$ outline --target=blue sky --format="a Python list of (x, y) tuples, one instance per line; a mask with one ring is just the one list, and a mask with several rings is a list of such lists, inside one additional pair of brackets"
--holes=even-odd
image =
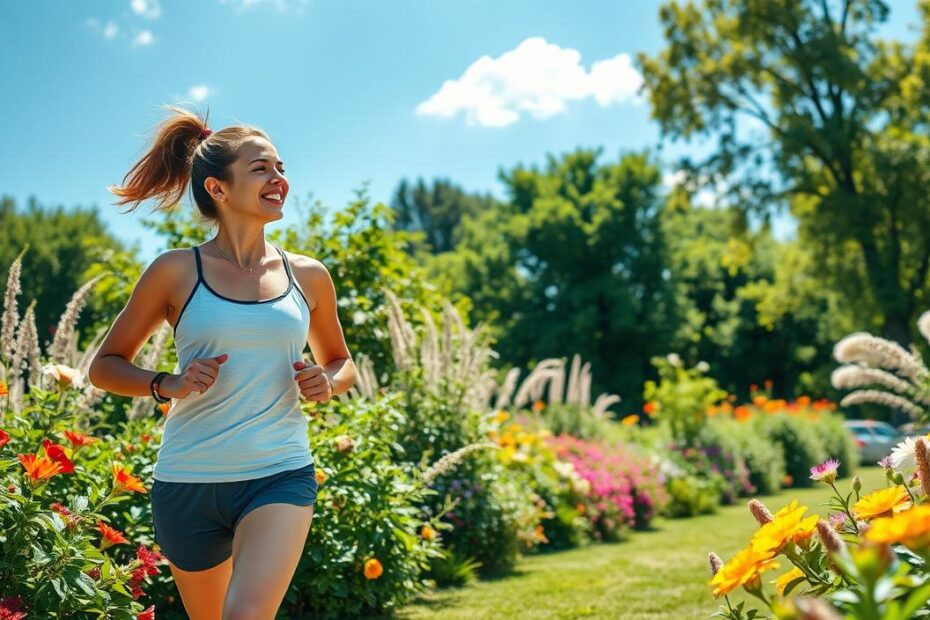
[[(163, 249), (161, 239), (140, 225), (152, 206), (144, 204), (134, 215), (122, 214), (105, 186), (118, 183), (146, 147), (146, 136), (162, 117), (161, 104), (186, 102), (202, 110), (209, 104), (211, 125), (215, 130), (242, 120), (268, 131), (286, 164), (292, 197), (319, 199), (330, 208), (341, 208), (367, 180), (371, 199), (387, 202), (400, 179), (447, 177), (467, 189), (504, 196), (497, 169), (544, 162), (546, 153), (559, 154), (580, 147), (604, 146), (602, 161), (615, 161), (621, 151), (656, 146), (659, 136), (646, 104), (632, 95), (637, 76), (627, 59), (642, 50), (653, 54), (662, 47), (657, 1), (531, 0), (439, 2), (425, 0), (344, 2), (311, 0), (118, 0), (93, 2), (56, 1), (6, 2), (0, 6), (0, 58), (4, 94), (0, 107), (5, 143), (0, 153), (0, 192), (23, 206), (31, 195), (45, 206), (96, 206), (112, 232), (126, 243), (140, 242), (140, 258), (148, 263)], [(917, 11), (912, 0), (892, 2), (892, 17), (880, 35), (912, 42)], [(298, 221), (296, 210), (285, 205), (285, 217), (267, 228), (273, 231)], [(790, 231), (789, 222), (780, 222), (781, 232)], [(664, 156), (683, 152), (678, 146)]]

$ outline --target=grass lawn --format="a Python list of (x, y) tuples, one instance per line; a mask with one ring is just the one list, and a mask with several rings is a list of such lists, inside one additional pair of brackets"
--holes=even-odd
[[(726, 561), (747, 543), (757, 525), (742, 500), (738, 505), (720, 508), (717, 514), (685, 519), (657, 519), (654, 531), (634, 532), (630, 541), (616, 544), (599, 544), (575, 550), (528, 556), (519, 563), (515, 574), (500, 579), (477, 582), (463, 588), (442, 590), (427, 593), (397, 615), (408, 620), (426, 618), (451, 619), (510, 618), (523, 620), (534, 618), (691, 619), (708, 618), (718, 607), (708, 584), (710, 577), (707, 553), (713, 550)], [(825, 504), (833, 490), (821, 484), (809, 489), (784, 491), (777, 495), (760, 498), (773, 513), (795, 499), (821, 515), (828, 513)], [(859, 472), (863, 482), (863, 493), (885, 486), (884, 471), (877, 467), (866, 467)], [(781, 569), (766, 574), (766, 582), (775, 578), (791, 566), (781, 557)], [(850, 490), (851, 479), (843, 479), (837, 485), (842, 492)], [(735, 595), (730, 601), (753, 599), (747, 595)]]

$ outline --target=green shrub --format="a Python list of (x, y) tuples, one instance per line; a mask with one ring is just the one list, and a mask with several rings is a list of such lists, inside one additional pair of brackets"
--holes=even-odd
[(817, 423), (802, 415), (784, 414), (758, 415), (754, 421), (764, 438), (780, 447), (784, 456), (786, 473), (792, 479), (789, 486), (802, 487), (812, 486), (813, 482), (810, 478), (810, 467), (826, 460), (827, 450), (816, 428)]
[(775, 494), (782, 488), (786, 470), (785, 457), (780, 444), (769, 442), (756, 425), (727, 418), (712, 418), (706, 428), (705, 437), (740, 457), (748, 469), (750, 482), (755, 489), (754, 494), (766, 495)]

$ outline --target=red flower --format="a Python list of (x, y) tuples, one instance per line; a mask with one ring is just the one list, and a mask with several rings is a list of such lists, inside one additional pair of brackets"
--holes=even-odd
[(63, 446), (54, 443), (47, 439), (43, 439), (43, 443), (47, 456), (52, 460), (61, 465), (61, 469), (60, 473), (74, 473), (74, 465), (65, 454), (65, 450)]
[(97, 438), (90, 436), (84, 435), (78, 432), (64, 431), (65, 437), (70, 441), (75, 452), (84, 446), (97, 441)]
[(22, 597), (18, 596), (8, 597), (0, 600), (0, 619), (5, 620), (21, 620), (27, 617), (26, 612), (21, 611), (23, 604)]
[(98, 528), (102, 534), (102, 544), (100, 548), (102, 550), (116, 544), (129, 543), (129, 541), (117, 530), (107, 525), (100, 520), (98, 523)]
[(136, 620), (155, 620), (155, 609), (154, 605), (153, 605), (136, 615)]
[(10, 437), (6, 432), (1, 429), (0, 430), (0, 448), (1, 448), (5, 445), (10, 442)]

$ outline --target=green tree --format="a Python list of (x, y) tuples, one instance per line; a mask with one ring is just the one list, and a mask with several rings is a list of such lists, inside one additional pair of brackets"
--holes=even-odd
[(508, 194), (506, 203), (462, 222), (463, 237), (455, 252), (438, 257), (432, 268), (449, 274), (452, 288), (467, 296), (475, 304), (474, 319), (494, 324), (498, 352), (505, 363), (527, 367), (544, 358), (578, 354), (591, 365), (593, 378), (592, 395), (608, 390), (638, 402), (651, 355), (663, 353), (674, 329), (674, 297), (668, 279), (659, 214), (664, 204), (658, 167), (645, 152), (625, 154), (615, 163), (598, 163), (602, 149), (580, 149), (557, 158), (549, 154), (544, 168), (518, 166), (499, 173)]
[[(847, 303), (862, 308), (861, 320), (866, 327), (879, 327), (885, 336), (909, 343), (913, 319), (927, 304), (927, 282), (930, 265), (930, 210), (925, 197), (930, 193), (930, 140), (927, 83), (930, 72), (928, 28), (915, 46), (878, 40), (873, 30), (888, 17), (888, 5), (878, 0), (705, 0), (699, 3), (668, 2), (659, 11), (668, 45), (655, 56), (639, 55), (647, 93), (664, 136), (674, 139), (715, 138), (711, 154), (703, 160), (682, 162), (693, 178), (725, 178), (733, 204), (769, 214), (786, 204), (799, 222), (799, 234), (812, 252), (821, 277), (846, 295)], [(919, 3), (926, 22), (929, 3)]]
[(390, 205), (396, 214), (393, 224), (394, 229), (408, 231), (422, 231), (429, 251), (435, 254), (451, 251), (458, 243), (460, 236), (460, 226), (463, 218), (467, 216), (475, 216), (490, 209), (494, 202), (493, 196), (487, 195), (481, 196), (468, 193), (447, 179), (435, 179), (429, 186), (420, 178), (414, 185), (403, 179), (399, 184), (393, 195)]
[[(29, 199), (25, 209), (18, 209), (13, 198), (6, 196), (0, 198), (0, 264), (5, 275), (18, 254), (28, 245), (28, 249), (23, 257), (21, 278), (22, 291), (18, 300), (21, 318), (26, 307), (34, 300), (37, 332), (43, 352), (54, 336), (54, 331), (71, 297), (92, 275), (93, 267), (109, 252), (124, 251), (122, 244), (110, 234), (100, 219), (98, 210), (78, 208), (67, 210), (60, 206), (53, 208), (42, 207), (34, 197)], [(92, 296), (79, 317), (76, 328), (84, 341), (93, 335), (93, 326), (113, 309)]]

